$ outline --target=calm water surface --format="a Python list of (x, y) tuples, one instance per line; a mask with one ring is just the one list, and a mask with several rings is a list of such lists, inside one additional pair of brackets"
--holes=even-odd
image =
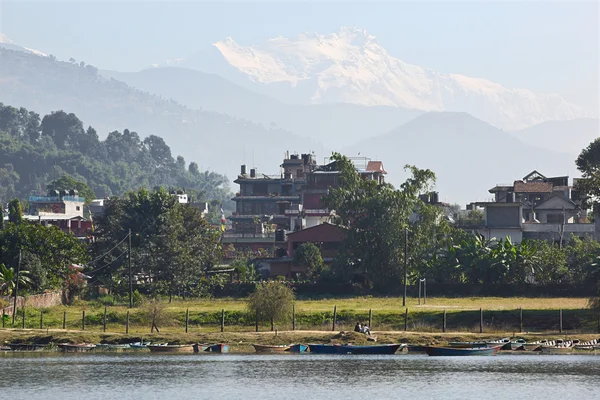
[(442, 358), (408, 355), (382, 356), (302, 355), (192, 355), (127, 354), (115, 355), (91, 354), (7, 354), (0, 354), (0, 398), (33, 400), (104, 399), (255, 399), (260, 400), (279, 399), (342, 399), (346, 400), (385, 399), (520, 399), (533, 400), (600, 399), (600, 356), (572, 355), (501, 355), (493, 357), (460, 357)]

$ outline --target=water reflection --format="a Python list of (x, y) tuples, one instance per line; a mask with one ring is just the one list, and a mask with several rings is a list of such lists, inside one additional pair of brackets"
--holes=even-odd
[(136, 398), (153, 399), (193, 399), (206, 398), (241, 399), (257, 397), (261, 399), (340, 399), (349, 400), (369, 398), (384, 399), (406, 397), (422, 399), (542, 399), (597, 399), (600, 386), (600, 356), (560, 356), (516, 355), (489, 357), (438, 358), (406, 355), (388, 356), (288, 355), (177, 355), (131, 354), (110, 355), (98, 354), (45, 354), (29, 355), (15, 354), (0, 356), (0, 392), (3, 398), (20, 399), (120, 399)]

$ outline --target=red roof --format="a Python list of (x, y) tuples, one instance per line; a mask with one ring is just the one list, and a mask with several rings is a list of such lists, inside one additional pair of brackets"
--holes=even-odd
[(297, 242), (311, 241), (328, 242), (337, 242), (342, 240), (345, 235), (347, 228), (325, 222), (321, 224), (293, 232), (287, 234), (288, 241)]
[(366, 171), (373, 172), (379, 172), (383, 174), (387, 174), (388, 173), (384, 170), (382, 161), (368, 161), (367, 168), (366, 166)]
[(549, 182), (531, 182), (515, 181), (514, 186), (514, 193), (548, 193), (552, 192), (553, 185)]

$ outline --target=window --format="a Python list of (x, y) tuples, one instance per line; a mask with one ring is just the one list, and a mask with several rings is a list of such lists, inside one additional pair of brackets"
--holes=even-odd
[(80, 206), (76, 206), (76, 211), (80, 211)]

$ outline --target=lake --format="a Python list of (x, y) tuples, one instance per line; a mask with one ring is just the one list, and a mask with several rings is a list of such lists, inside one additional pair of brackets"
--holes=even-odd
[(238, 355), (234, 354), (196, 355), (167, 355), (143, 353), (103, 354), (16, 353), (0, 353), (0, 393), (4, 399), (49, 400), (92, 399), (255, 399), (259, 400), (314, 399), (478, 399), (542, 400), (561, 399), (600, 399), (600, 355), (500, 355), (489, 357), (456, 357), (440, 358), (417, 355), (365, 356), (293, 354), (285, 355)]

